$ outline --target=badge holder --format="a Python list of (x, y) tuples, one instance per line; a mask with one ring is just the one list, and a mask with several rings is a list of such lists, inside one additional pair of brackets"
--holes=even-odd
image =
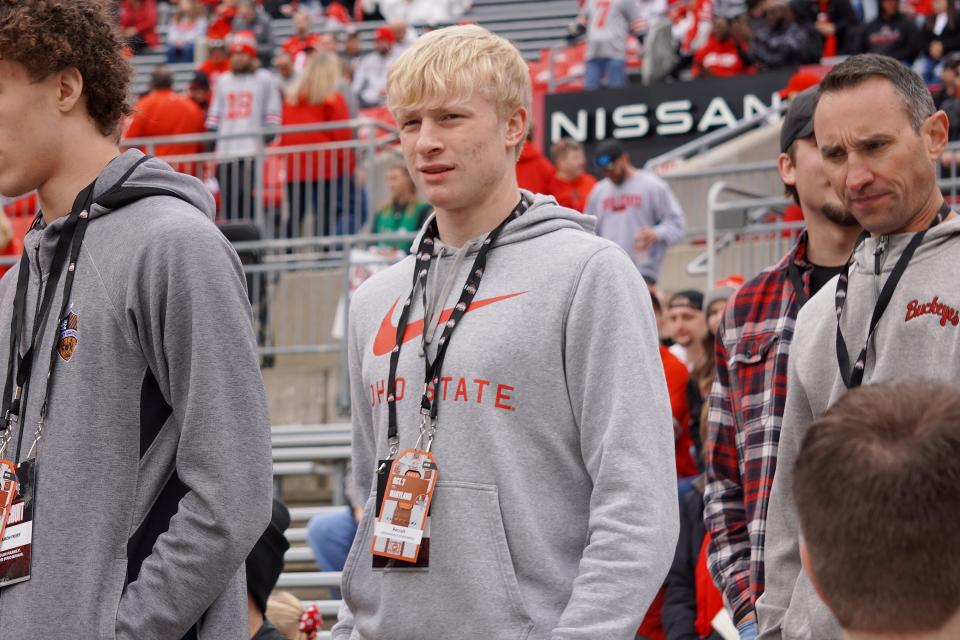
[[(396, 445), (391, 444), (391, 458), (382, 461), (378, 469), (377, 488), (377, 516), (371, 547), (374, 568), (400, 567), (409, 568), (425, 568), (429, 566), (429, 517), (433, 494), (437, 484), (438, 468), (431, 450), (435, 429), (435, 421), (427, 428), (428, 417), (424, 415), (417, 447), (395, 454)], [(427, 446), (420, 449), (425, 437)]]
[[(41, 415), (27, 459), (17, 465), (5, 459), (0, 459), (0, 507), (7, 504), (0, 512), (0, 588), (29, 580), (31, 569), (33, 527), (37, 472), (37, 459), (32, 456), (42, 435), (43, 425), (43, 415)], [(5, 440), (0, 446), (0, 456), (2, 456), (9, 438), (9, 432)]]

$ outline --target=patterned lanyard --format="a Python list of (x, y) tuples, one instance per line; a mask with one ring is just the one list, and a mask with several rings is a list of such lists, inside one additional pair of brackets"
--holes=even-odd
[[(485, 271), (487, 256), (502, 231), (509, 223), (523, 214), (530, 205), (525, 199), (521, 198), (520, 202), (501, 223), (486, 236), (481, 245), (459, 299), (444, 327), (433, 362), (425, 355), (425, 377), (421, 408), (420, 438), (417, 447), (426, 438), (426, 451), (430, 450), (436, 430), (438, 410), (438, 387), (443, 364), (452, 336), (476, 294)], [(391, 353), (389, 374), (387, 383), (389, 460), (393, 458), (399, 450), (399, 441), (396, 402), (396, 375), (402, 346), (408, 323), (409, 314), (417, 287), (425, 287), (427, 276), (433, 260), (433, 250), (439, 235), (435, 218), (425, 231), (417, 248), (411, 290), (403, 304), (397, 326), (397, 342)], [(431, 387), (433, 392), (431, 401)]]
[(861, 386), (864, 374), (868, 347), (878, 324), (891, 300), (892, 296), (910, 261), (928, 231), (944, 220), (952, 211), (945, 201), (927, 229), (915, 233), (895, 265), (881, 291), (871, 317), (866, 343), (851, 370), (847, 348), (841, 329), (841, 318), (847, 297), (849, 282), (849, 270), (853, 257), (845, 265), (839, 277), (836, 290), (835, 303), (837, 319), (836, 349), (838, 363), (844, 384), (849, 389)]

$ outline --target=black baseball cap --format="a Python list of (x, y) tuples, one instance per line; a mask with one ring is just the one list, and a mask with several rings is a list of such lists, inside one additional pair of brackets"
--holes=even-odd
[(686, 289), (678, 292), (672, 295), (668, 302), (668, 309), (679, 308), (688, 308), (700, 311), (703, 309), (704, 294), (700, 291), (695, 289)]
[(817, 87), (810, 87), (795, 96), (791, 102), (781, 127), (780, 134), (780, 145), (781, 153), (786, 153), (795, 140), (808, 137), (814, 134), (814, 123), (813, 119)]
[(210, 90), (210, 80), (208, 75), (201, 71), (196, 71), (188, 86), (191, 88), (196, 88), (206, 90)]
[(623, 146), (615, 140), (606, 140), (597, 145), (594, 155), (593, 162), (596, 167), (605, 170), (611, 165), (620, 157), (625, 153)]

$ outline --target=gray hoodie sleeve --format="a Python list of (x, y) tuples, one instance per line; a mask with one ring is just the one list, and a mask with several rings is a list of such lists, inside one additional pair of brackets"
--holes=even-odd
[[(377, 458), (377, 444), (372, 412), (362, 377), (360, 352), (355, 321), (362, 315), (355, 312), (350, 315), (354, 319), (350, 324), (348, 332), (348, 364), (350, 379), (351, 398), (353, 491), (366, 507), (374, 487), (374, 468)], [(338, 614), (338, 621), (332, 630), (332, 637), (336, 640), (349, 638), (353, 630), (354, 622), (352, 613), (344, 602)]]
[(581, 432), (580, 447), (584, 465), (593, 482), (588, 535), (569, 601), (550, 638), (560, 640), (632, 637), (669, 570), (678, 535), (679, 522), (671, 411), (657, 341), (657, 331), (648, 292), (636, 268), (619, 248), (607, 246), (588, 258), (572, 297), (565, 328), (564, 362), (570, 403)]
[(755, 605), (762, 640), (773, 640), (782, 638), (781, 627), (802, 569), (799, 552), (799, 525), (793, 499), (792, 474), (804, 432), (813, 419), (813, 412), (802, 381), (797, 372), (797, 355), (802, 350), (799, 321), (790, 353), (788, 369), (788, 389), (779, 443), (776, 470), (770, 496), (764, 547), (765, 591)]
[(203, 614), (241, 570), (246, 557), (270, 520), (271, 506), (270, 426), (242, 270), (235, 251), (213, 225), (193, 211), (175, 224), (162, 226), (131, 267), (121, 314), (129, 338), (140, 349), (174, 417), (164, 429), (177, 429), (176, 472), (187, 490), (169, 524), (142, 565), (137, 580), (128, 585), (118, 605), (117, 640), (157, 640), (181, 637)]
[(674, 244), (682, 239), (686, 230), (686, 222), (683, 210), (668, 184), (659, 178), (656, 178), (658, 189), (656, 196), (657, 217), (658, 221), (654, 228), (657, 238), (668, 245)]

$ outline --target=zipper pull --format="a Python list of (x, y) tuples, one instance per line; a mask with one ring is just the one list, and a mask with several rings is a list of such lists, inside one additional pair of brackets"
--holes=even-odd
[(881, 235), (878, 241), (877, 248), (875, 252), (875, 275), (879, 276), (881, 271), (882, 258), (888, 241), (888, 235)]

